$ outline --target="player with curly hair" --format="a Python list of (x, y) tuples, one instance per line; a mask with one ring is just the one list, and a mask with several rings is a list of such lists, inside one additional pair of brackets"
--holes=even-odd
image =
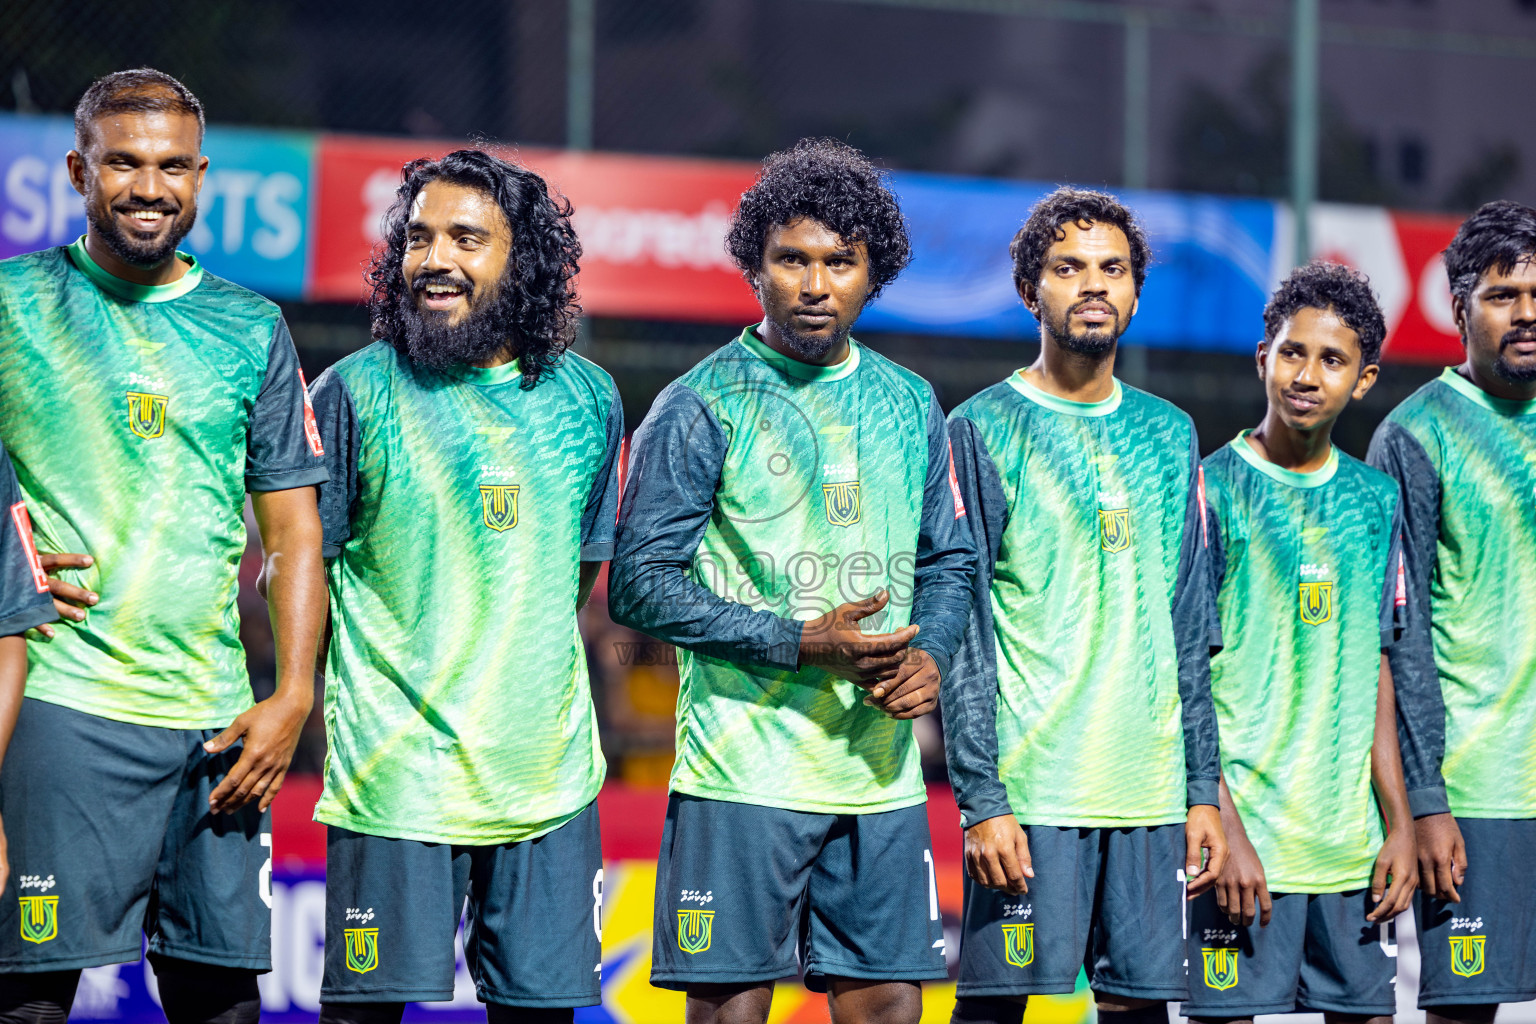
[(454, 936), (467, 892), (470, 907), (464, 954), (491, 1021), (571, 1021), (574, 1007), (599, 1003), (601, 859), (595, 798), (604, 775), (588, 672), (575, 618), (613, 544), (623, 409), (610, 376), (567, 349), (579, 311), (571, 285), (580, 251), (569, 221), (570, 208), (534, 172), (472, 148), (408, 164), (386, 222), (385, 243), (370, 269), (376, 343), (326, 370), (311, 390), (332, 476), (319, 498), (331, 597), (325, 719), (329, 749), (317, 819), (327, 824), (327, 919), (321, 1021), (399, 1022), (406, 1002), (450, 999), (454, 989)]
[(863, 306), (907, 264), (910, 250), (902, 214), (883, 176), (861, 153), (839, 142), (809, 140), (769, 157), (735, 215), (727, 245), (761, 304), (764, 318), (664, 390), (636, 434), (609, 587), (613, 619), (680, 648), (679, 742), (657, 879), (652, 983), (687, 991), (689, 1021), (765, 1021), (775, 981), (804, 969), (808, 986), (830, 993), (835, 1020), (913, 1023), (921, 1016), (920, 981), (946, 975), (921, 771), (910, 720), (932, 711), (968, 614), (974, 551), (953, 480), (942, 412), (928, 383), (858, 343), (849, 333)]
[(1396, 481), (1334, 447), (1331, 428), (1350, 403), (1364, 397), (1376, 380), (1386, 324), (1366, 278), (1343, 265), (1317, 260), (1292, 271), (1267, 304), (1257, 362), (1269, 405), (1263, 420), (1204, 460), (1211, 572), (1224, 647), (1210, 663), (1222, 754), (1221, 814), (1231, 857), (1215, 889), (1192, 904), (1187, 948), (1191, 993), (1183, 1012), (1197, 1021), (1232, 1021), (1308, 1008), (1331, 1020), (1389, 1020), (1395, 1009), (1396, 963), (1388, 925), (1410, 903), (1418, 878), (1413, 821), (1399, 753), (1394, 682), (1383, 651), (1393, 648), (1404, 620), (1400, 503)]
[(1209, 679), (1210, 607), (1197, 440), (1191, 418), (1163, 400), (1123, 385), (1112, 375), (1118, 340), (1133, 319), (1151, 252), (1132, 212), (1106, 194), (1062, 187), (1038, 202), (1011, 245), (1017, 291), (1040, 325), (1042, 351), (1035, 363), (961, 404), (949, 418), (959, 485), (979, 551), (973, 615), (943, 698), (946, 750), (965, 831), (966, 889), (955, 1022), (1019, 1023), (1028, 995), (1070, 993), (1085, 966), (1102, 1018), (1129, 1024), (1163, 1024), (1167, 1000), (1184, 997), (1183, 896), (1207, 888), (1220, 872), (1227, 853), (1217, 810), (1218, 754)]

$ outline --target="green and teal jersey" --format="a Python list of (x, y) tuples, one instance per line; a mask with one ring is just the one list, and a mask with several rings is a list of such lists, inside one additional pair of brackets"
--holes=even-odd
[(1113, 395), (1097, 403), (1074, 402), (1050, 395), (1028, 383), (1022, 370), (957, 407), (949, 419), (958, 479), (979, 552), (974, 611), (943, 702), (947, 755), (965, 825), (1012, 812), (1021, 823), (1071, 827), (1137, 827), (1183, 822), (1189, 804), (1217, 804), (1217, 734), (1209, 687), (1209, 649), (1219, 644), (1210, 597), (1196, 436), (1190, 418), (1169, 403), (1115, 381)]
[(611, 378), (594, 364), (570, 352), (532, 388), (525, 387), (518, 362), (487, 368), (423, 369), (382, 341), (342, 360), (315, 381), (312, 394), (332, 473), (320, 496), (332, 609), (324, 713), (329, 744), (316, 820), (369, 835), (452, 844), (491, 845), (537, 838), (575, 817), (593, 800), (605, 776), (586, 660), (577, 624), (580, 563), (605, 561), (613, 552), (623, 411)]
[(897, 721), (863, 702), (866, 691), (815, 666), (800, 666), (801, 623), (888, 588), (891, 604), (861, 624), (864, 632), (887, 632), (916, 621), (922, 629), (912, 646), (928, 651), (945, 676), (967, 616), (974, 552), (954, 481), (942, 414), (927, 382), (851, 339), (848, 359), (834, 366), (813, 366), (778, 354), (751, 327), (663, 391), (635, 436), (610, 583), (609, 606), (615, 620), (682, 648), (673, 792), (807, 812), (872, 813), (922, 803), (925, 793), (910, 721)]
[(223, 728), (253, 704), (236, 607), (238, 563), (246, 546), (245, 493), (315, 485), (327, 479), (293, 344), (276, 305), (207, 272), (190, 257), (183, 278), (163, 286), (139, 286), (114, 277), (91, 261), (82, 241), (0, 262), (0, 432), (11, 454), (39, 548), (47, 552), (88, 552), (95, 564), (58, 575), (101, 595), (82, 623), (62, 620), (52, 642), (30, 642), (27, 696), (117, 721), (181, 729)]
[(1211, 661), (1211, 685), (1219, 728), (1222, 766), (1234, 804), (1265, 869), (1267, 887), (1276, 892), (1325, 893), (1368, 887), (1383, 833), (1381, 814), (1373, 795), (1371, 763), (1382, 649), (1392, 646), (1405, 592), (1402, 584), (1398, 488), (1393, 479), (1334, 448), (1324, 468), (1303, 474), (1274, 465), (1252, 449), (1245, 432), (1204, 461), (1212, 556), (1211, 564), (1224, 647)]
[(1398, 480), (1404, 506), (1404, 546), (1409, 604), (1404, 634), (1390, 654), (1398, 694), (1405, 774), (1415, 816), (1450, 810), (1460, 817), (1516, 819), (1536, 817), (1536, 630), (1528, 626), (1536, 592), (1536, 401), (1516, 402), (1493, 397), (1451, 368), (1395, 408), (1372, 440), (1369, 461)]

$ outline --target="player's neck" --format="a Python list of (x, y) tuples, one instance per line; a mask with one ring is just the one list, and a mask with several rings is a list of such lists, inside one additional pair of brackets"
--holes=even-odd
[(763, 343), (769, 348), (780, 355), (803, 364), (827, 367), (839, 365), (848, 359), (851, 352), (847, 333), (820, 357), (812, 359), (789, 344), (775, 323), (766, 316), (763, 323), (756, 332)]
[(1040, 355), (1033, 364), (1024, 370), (1024, 376), (1028, 383), (1048, 394), (1075, 402), (1089, 403), (1103, 401), (1114, 395), (1114, 348), (1102, 355), (1089, 355), (1071, 351), (1047, 340), (1043, 343)]
[(86, 252), (97, 266), (111, 275), (133, 284), (145, 286), (158, 286), (172, 283), (182, 278), (191, 268), (174, 253), (165, 261), (152, 267), (137, 266), (121, 259), (104, 243), (93, 228), (88, 228), (85, 245)]
[(1308, 473), (1323, 469), (1327, 464), (1333, 448), (1331, 437), (1333, 420), (1310, 431), (1301, 431), (1287, 425), (1274, 410), (1270, 409), (1259, 426), (1247, 434), (1247, 443), (1259, 455), (1276, 466), (1293, 472)]
[(1456, 368), (1456, 372), (1493, 397), (1515, 401), (1528, 401), (1536, 399), (1536, 382), (1511, 382), (1495, 376), (1479, 373), (1477, 368), (1470, 359)]

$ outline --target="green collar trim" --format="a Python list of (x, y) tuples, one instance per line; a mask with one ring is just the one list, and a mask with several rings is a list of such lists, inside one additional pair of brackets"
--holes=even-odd
[(1252, 429), (1244, 429), (1229, 444), (1244, 461), (1263, 474), (1284, 485), (1304, 489), (1316, 488), (1327, 484), (1336, 474), (1338, 467), (1338, 448), (1331, 445), (1327, 461), (1322, 468), (1309, 472), (1302, 472), (1285, 469), (1266, 459), (1257, 452), (1248, 441)]
[(1461, 374), (1453, 367), (1446, 367), (1438, 379), (1456, 391), (1480, 405), (1500, 415), (1519, 416), (1536, 414), (1536, 399), (1524, 401), (1505, 399), (1491, 395)]
[(203, 279), (203, 267), (192, 255), (177, 250), (176, 257), (190, 263), (188, 270), (179, 280), (163, 285), (141, 285), (121, 279), (101, 267), (88, 255), (84, 234), (67, 248), (73, 264), (100, 289), (127, 301), (158, 303), (170, 301), (186, 295), (197, 287)]
[(849, 337), (849, 356), (840, 363), (828, 366), (822, 366), (803, 362), (784, 355), (767, 346), (759, 337), (760, 324), (746, 327), (737, 339), (747, 348), (770, 365), (784, 373), (802, 380), (817, 382), (829, 382), (845, 378), (857, 371), (861, 358), (861, 344)]
[(1122, 386), (1118, 379), (1113, 379), (1113, 393), (1108, 398), (1094, 402), (1080, 402), (1052, 395), (1031, 384), (1024, 376), (1024, 370), (1020, 369), (1007, 379), (1007, 383), (1027, 399), (1048, 409), (1068, 415), (1080, 417), (1100, 417), (1110, 415), (1118, 409), (1123, 397)]
[(466, 365), (456, 365), (444, 371), (447, 375), (468, 383), (479, 386), (494, 386), (522, 378), (522, 371), (519, 357), (508, 362), (489, 367), (478, 367)]

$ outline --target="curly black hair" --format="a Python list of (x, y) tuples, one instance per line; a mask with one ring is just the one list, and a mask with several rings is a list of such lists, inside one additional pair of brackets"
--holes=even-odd
[(1367, 276), (1342, 264), (1323, 259), (1314, 259), (1292, 271), (1268, 301), (1263, 314), (1266, 347), (1273, 342), (1285, 323), (1303, 309), (1330, 310), (1357, 335), (1363, 367), (1379, 363), (1386, 330), (1384, 318)]
[(205, 112), (202, 103), (184, 84), (169, 74), (147, 67), (114, 72), (96, 79), (86, 90), (77, 103), (73, 115), (77, 151), (84, 153), (89, 148), (95, 121), (106, 116), (123, 113), (167, 112), (192, 116), (198, 120), (200, 140), (206, 128)]
[(1051, 246), (1065, 238), (1063, 227), (1069, 223), (1085, 227), (1094, 223), (1116, 226), (1124, 233), (1130, 244), (1133, 277), (1138, 295), (1144, 283), (1151, 252), (1144, 229), (1129, 209), (1122, 205), (1115, 196), (1102, 192), (1061, 186), (1041, 199), (1031, 210), (1030, 215), (1011, 241), (1009, 251), (1013, 261), (1013, 279), (1017, 290), (1025, 283), (1037, 285), (1043, 272), (1046, 256)]
[(1507, 199), (1485, 203), (1464, 222), (1442, 255), (1452, 295), (1467, 304), (1480, 278), (1490, 269), (1506, 274), (1521, 262), (1536, 261), (1536, 209)]
[(439, 180), (479, 190), (494, 198), (506, 216), (512, 232), (512, 246), (502, 290), (509, 303), (509, 332), (516, 357), (521, 360), (523, 387), (530, 388), (553, 369), (573, 340), (582, 311), (571, 282), (577, 273), (581, 247), (570, 221), (572, 210), (568, 200), (550, 190), (541, 176), (480, 149), (461, 149), (436, 160), (422, 158), (405, 164), (395, 200), (384, 217), (383, 241), (375, 251), (365, 276), (373, 288), (369, 303), (374, 337), (386, 341), (406, 355), (402, 304), (412, 302), (402, 270), (410, 214), (417, 195), (428, 183)]
[(726, 240), (727, 250), (750, 283), (761, 272), (769, 229), (807, 216), (821, 223), (849, 243), (864, 243), (868, 250), (870, 285), (868, 299), (872, 299), (911, 262), (911, 249), (907, 226), (887, 176), (855, 148), (835, 139), (805, 139), (766, 158), (756, 182), (742, 195)]

